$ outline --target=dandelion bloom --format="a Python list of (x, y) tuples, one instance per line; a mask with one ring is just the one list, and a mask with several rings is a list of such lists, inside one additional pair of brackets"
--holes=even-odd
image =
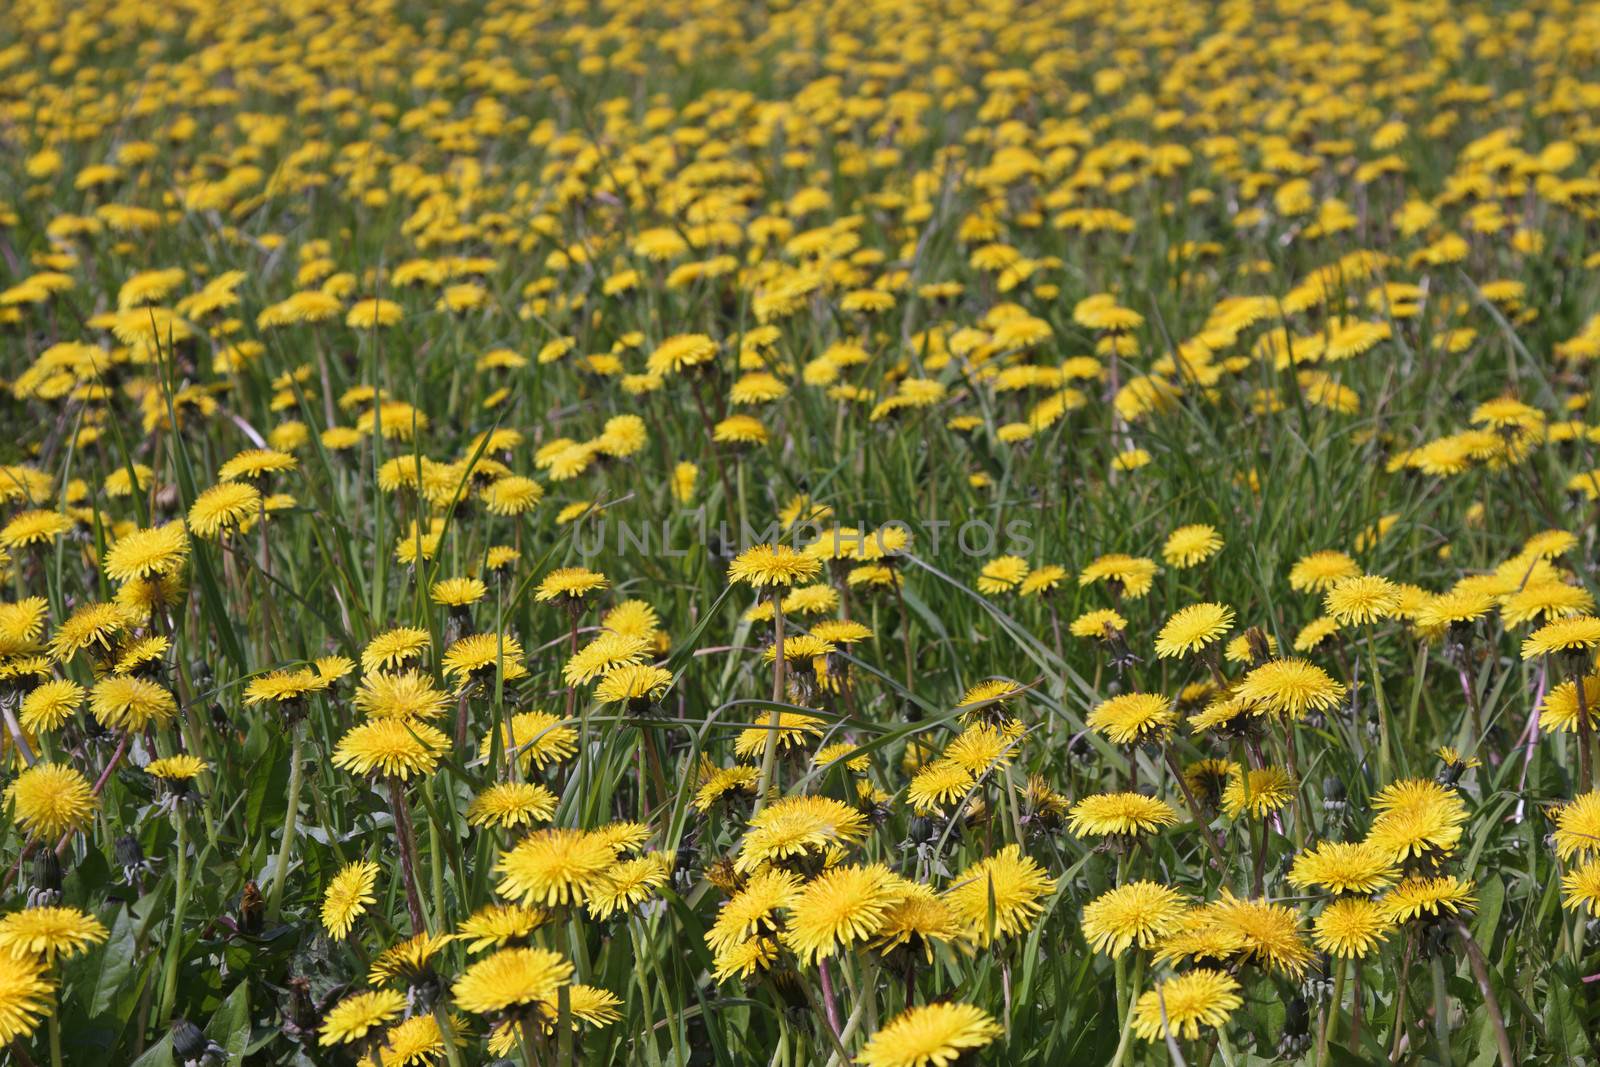
[(1152, 832), (1177, 823), (1177, 813), (1170, 805), (1160, 799), (1129, 792), (1096, 794), (1083, 798), (1072, 807), (1069, 818), (1071, 831), (1077, 837), (1122, 835), (1133, 836)]
[[(582, 1024), (594, 1026), (606, 1026), (621, 1019), (622, 1000), (608, 990), (574, 982), (567, 987), (568, 1011), (571, 1018), (571, 1029), (576, 1032)], [(557, 994), (553, 994), (539, 1001), (539, 1007), (544, 1020), (543, 1029), (547, 1036), (554, 1033), (559, 1012), (559, 1002)], [(510, 1054), (508, 1049), (500, 1055)]]
[(17, 514), (0, 529), (0, 546), (13, 550), (51, 542), (72, 529), (75, 523), (69, 516), (55, 511), (34, 510)]
[(1081, 587), (1103, 582), (1115, 592), (1130, 599), (1139, 599), (1148, 593), (1159, 570), (1153, 560), (1121, 554), (1111, 554), (1097, 558), (1081, 571), (1078, 580)]
[(1265, 767), (1244, 772), (1237, 765), (1232, 772), (1221, 799), (1222, 808), (1230, 818), (1236, 819), (1245, 813), (1260, 819), (1285, 807), (1294, 801), (1296, 782), (1285, 770), (1275, 767)]
[(325, 890), (321, 910), (321, 919), (324, 927), (333, 938), (340, 939), (348, 935), (355, 922), (376, 899), (373, 892), (379, 868), (374, 862), (358, 861), (344, 865), (329, 882)]
[(249, 449), (237, 454), (224, 463), (218, 470), (218, 481), (258, 480), (272, 474), (292, 471), (298, 467), (298, 461), (290, 454), (274, 449)]
[(171, 572), (183, 562), (189, 550), (187, 531), (181, 522), (172, 522), (161, 526), (134, 531), (118, 538), (107, 551), (104, 558), (103, 569), (107, 577), (119, 582), (152, 577)]
[(259, 512), (262, 502), (261, 492), (247, 482), (223, 481), (203, 491), (196, 499), (189, 512), (188, 523), (191, 530), (201, 538), (214, 539), (237, 528)]
[(1133, 945), (1146, 949), (1178, 928), (1186, 910), (1184, 896), (1173, 888), (1152, 881), (1134, 881), (1107, 891), (1084, 907), (1082, 919), (1083, 933), (1092, 950), (1116, 957)]
[(324, 1015), (320, 1044), (326, 1046), (352, 1043), (361, 1040), (371, 1031), (384, 1025), (405, 1009), (406, 999), (405, 994), (392, 990), (378, 990), (358, 993), (344, 998)]
[(1003, 707), (1008, 699), (1022, 691), (1022, 687), (1014, 681), (1006, 678), (996, 678), (977, 683), (968, 687), (956, 706), (960, 708), (976, 708), (986, 706), (996, 706)]
[[(500, 739), (501, 749), (508, 760), (514, 756), (519, 761), (524, 772), (536, 767), (540, 769), (569, 759), (577, 753), (578, 732), (560, 717), (538, 710), (516, 713), (503, 728)], [(480, 751), (490, 753), (494, 740), (492, 734), (480, 740)]]
[[(379, 1061), (374, 1056), (381, 1056), (382, 1064), (423, 1064), (435, 1062), (446, 1053), (444, 1034), (437, 1018), (430, 1013), (413, 1016), (391, 1026), (385, 1032), (381, 1046), (376, 1054), (362, 1058), (357, 1067), (367, 1067)], [(465, 1019), (452, 1014), (452, 1026), (457, 1047), (465, 1045)]]
[(191, 782), (209, 768), (209, 764), (197, 757), (186, 754), (180, 754), (151, 761), (144, 768), (146, 774), (170, 784), (183, 784)]
[(504, 680), (509, 681), (527, 675), (527, 669), (522, 663), (523, 650), (519, 640), (513, 634), (499, 633), (479, 633), (462, 637), (447, 649), (441, 661), (444, 675), (461, 683), (476, 675), (487, 675), (498, 672)]
[(90, 710), (96, 720), (107, 729), (119, 729), (135, 732), (141, 731), (150, 724), (164, 725), (175, 716), (177, 709), (176, 700), (172, 693), (154, 681), (131, 675), (109, 675), (98, 681), (90, 692)]
[(616, 861), (616, 847), (603, 834), (564, 829), (545, 829), (523, 838), (515, 847), (501, 854), (495, 869), (499, 877), (496, 889), (501, 896), (524, 904), (557, 905), (583, 902)]
[(1387, 579), (1373, 575), (1360, 575), (1334, 581), (1325, 591), (1324, 603), (1327, 613), (1344, 625), (1363, 625), (1393, 616), (1400, 609), (1401, 597), (1399, 587)]
[(520, 940), (550, 919), (550, 914), (542, 909), (515, 904), (492, 904), (479, 909), (459, 924), (456, 930), (456, 939), (465, 942), (468, 952), (476, 953), (492, 947), (501, 947), (514, 940)]
[(719, 952), (755, 936), (777, 932), (780, 926), (780, 913), (792, 906), (804, 884), (798, 875), (776, 868), (767, 868), (752, 875), (740, 890), (723, 905), (704, 939), (713, 951)]
[(867, 867), (836, 867), (815, 877), (789, 904), (790, 920), (782, 938), (804, 963), (814, 963), (871, 936), (881, 929), (891, 907), (906, 896), (903, 880), (880, 863)]
[(1478, 619), (1487, 615), (1494, 607), (1494, 599), (1486, 593), (1469, 589), (1453, 591), (1429, 597), (1421, 601), (1416, 610), (1414, 620), (1417, 628), (1426, 634), (1436, 635), (1452, 628), (1463, 628)]
[(48, 977), (48, 963), (32, 953), (0, 952), (0, 1044), (9, 1045), (12, 1041), (29, 1037), (42, 1019), (54, 1013), (55, 1005), (54, 999), (55, 983)]
[(450, 703), (449, 694), (435, 687), (429, 676), (417, 671), (390, 672), (377, 670), (366, 673), (353, 695), (352, 704), (370, 719), (430, 720), (442, 715)]
[(1544, 730), (1569, 733), (1580, 730), (1580, 715), (1585, 714), (1591, 726), (1600, 725), (1600, 674), (1585, 674), (1581, 679), (1584, 699), (1581, 708), (1577, 688), (1579, 678), (1563, 682), (1547, 690), (1539, 706), (1539, 727)]
[(454, 939), (450, 936), (423, 931), (386, 949), (373, 959), (368, 971), (367, 979), (370, 984), (399, 983), (414, 985), (432, 976), (430, 961)]
[(1595, 605), (1593, 597), (1582, 587), (1559, 580), (1545, 580), (1528, 584), (1505, 598), (1501, 604), (1501, 616), (1507, 626), (1517, 626), (1542, 619), (1551, 620), (1593, 612)]
[(351, 729), (340, 739), (331, 757), (332, 764), (357, 774), (405, 779), (429, 775), (434, 771), (441, 757), (450, 747), (450, 740), (444, 733), (425, 723), (390, 718), (370, 720)]
[(82, 707), (87, 694), (82, 686), (69, 680), (54, 680), (33, 688), (23, 697), (19, 716), (20, 724), (28, 731), (35, 734), (55, 730)]
[(1208, 928), (1232, 945), (1231, 954), (1244, 961), (1255, 961), (1273, 971), (1294, 977), (1302, 976), (1314, 956), (1300, 929), (1300, 915), (1294, 908), (1257, 899), (1240, 899), (1224, 889), (1221, 898), (1200, 908), (1198, 927)]
[(1085, 720), (1087, 725), (1116, 744), (1129, 745), (1145, 742), (1160, 742), (1170, 735), (1177, 721), (1178, 714), (1168, 697), (1157, 694), (1133, 692), (1111, 697), (1095, 706)]
[(1185, 569), (1198, 565), (1215, 555), (1223, 546), (1223, 540), (1213, 526), (1205, 524), (1193, 524), (1178, 528), (1169, 535), (1162, 548), (1162, 556), (1169, 565), (1179, 569)]
[(586, 685), (602, 675), (607, 674), (619, 667), (631, 666), (640, 662), (649, 650), (649, 642), (642, 638), (617, 633), (605, 632), (575, 652), (562, 669), (561, 675), (568, 685)]
[(1522, 658), (1527, 659), (1562, 652), (1578, 652), (1592, 649), (1600, 644), (1600, 618), (1592, 616), (1573, 616), (1548, 623), (1529, 635), (1522, 644)]
[(1029, 574), (1029, 564), (1021, 557), (1009, 555), (999, 557), (986, 563), (982, 569), (976, 583), (978, 590), (984, 594), (991, 595), (1007, 592), (1016, 588)]
[(918, 814), (927, 814), (947, 808), (963, 799), (975, 787), (975, 779), (967, 769), (950, 759), (937, 759), (920, 768), (907, 787), (907, 799)]
[(866, 836), (868, 825), (865, 816), (854, 808), (832, 798), (817, 796), (780, 797), (752, 818), (735, 864), (742, 871), (752, 871), (767, 863), (779, 863), (808, 855), (821, 855), (829, 846), (855, 842)]
[(535, 591), (535, 599), (542, 602), (551, 602), (561, 600), (577, 600), (606, 586), (609, 582), (604, 575), (581, 567), (568, 567), (552, 571), (542, 579)]
[(1047, 564), (1032, 570), (1018, 587), (1019, 594), (1024, 597), (1040, 596), (1053, 591), (1070, 576), (1069, 572), (1059, 565)]
[(891, 908), (870, 947), (881, 954), (888, 954), (903, 947), (914, 954), (920, 954), (925, 962), (932, 963), (934, 943), (950, 943), (959, 940), (963, 932), (961, 920), (953, 906), (930, 887), (921, 883), (908, 882), (903, 886), (906, 896)]
[(1366, 840), (1401, 863), (1414, 857), (1451, 854), (1459, 843), (1467, 816), (1465, 805), (1455, 790), (1426, 779), (1410, 779), (1395, 782), (1381, 790), (1371, 802), (1378, 813), (1370, 826)]
[(1199, 968), (1158, 982), (1154, 989), (1141, 994), (1134, 1008), (1133, 1029), (1142, 1039), (1152, 1042), (1164, 1040), (1168, 1036), (1195, 1039), (1199, 1037), (1202, 1026), (1214, 1028), (1224, 1025), (1232, 1011), (1243, 1005), (1239, 982), (1223, 972), (1206, 968)]
[(717, 355), (717, 344), (709, 336), (702, 334), (681, 334), (667, 338), (651, 352), (646, 363), (650, 374), (665, 376), (710, 362)]
[(1043, 910), (1042, 899), (1055, 890), (1056, 884), (1033, 859), (1022, 854), (1015, 844), (1004, 847), (994, 855), (974, 863), (957, 876), (944, 896), (967, 927), (971, 938), (982, 947), (996, 938), (1016, 936), (1028, 929)]
[(692, 802), (694, 809), (703, 813), (708, 811), (720, 801), (731, 795), (738, 793), (755, 794), (759, 778), (759, 768), (747, 765), (736, 765), (731, 767), (712, 769), (702, 780)]
[(1170, 658), (1192, 653), (1212, 644), (1222, 637), (1232, 625), (1235, 617), (1233, 610), (1225, 605), (1207, 602), (1188, 606), (1174, 613), (1163, 626), (1157, 637), (1155, 648), (1158, 658)]
[(1365, 958), (1386, 939), (1393, 926), (1382, 905), (1364, 897), (1344, 897), (1331, 902), (1313, 922), (1312, 940), (1320, 950), (1342, 958)]
[(1592, 791), (1578, 796), (1555, 811), (1555, 830), (1553, 836), (1557, 855), (1563, 860), (1600, 856), (1600, 791)]
[(613, 667), (605, 673), (595, 691), (595, 699), (602, 703), (617, 703), (660, 700), (672, 683), (673, 677), (671, 672), (662, 668), (643, 664), (633, 664)]
[(1008, 720), (1001, 728), (987, 722), (976, 722), (968, 726), (946, 747), (945, 756), (975, 776), (980, 776), (995, 768), (1007, 766), (1011, 763), (1021, 738), (1021, 727), (1013, 720)]
[(1289, 579), (1291, 588), (1297, 591), (1322, 592), (1341, 580), (1357, 577), (1363, 572), (1352, 558), (1341, 552), (1328, 550), (1313, 553), (1298, 560), (1291, 569)]
[(1400, 874), (1393, 855), (1371, 842), (1322, 842), (1298, 854), (1287, 876), (1291, 885), (1301, 889), (1317, 887), (1341, 894), (1348, 893), (1371, 894), (1393, 884)]
[(730, 581), (740, 582), (757, 588), (772, 587), (787, 587), (813, 578), (820, 572), (821, 562), (813, 556), (796, 550), (788, 545), (758, 545), (741, 552), (730, 564), (728, 574)]
[(1587, 910), (1591, 916), (1600, 918), (1600, 858), (1592, 858), (1565, 874), (1562, 881), (1564, 906), (1571, 910), (1582, 912)]
[(1428, 916), (1457, 915), (1470, 911), (1475, 904), (1474, 883), (1452, 876), (1410, 878), (1398, 884), (1380, 901), (1381, 912), (1391, 922), (1396, 924)]
[(763, 755), (772, 745), (775, 738), (780, 752), (804, 744), (810, 739), (822, 736), (825, 719), (798, 712), (779, 711), (773, 712), (768, 711), (756, 716), (751, 727), (741, 730), (735, 740), (735, 756), (746, 758)]
[(53, 838), (84, 825), (98, 804), (87, 778), (73, 767), (41, 761), (22, 771), (6, 790), (5, 796), (20, 827), (32, 837)]
[(1078, 616), (1069, 624), (1069, 631), (1074, 637), (1105, 640), (1112, 634), (1124, 631), (1127, 627), (1127, 620), (1119, 613), (1110, 609), (1095, 609)]
[(973, 1005), (953, 1002), (941, 1002), (907, 1009), (889, 1021), (869, 1039), (856, 1060), (863, 1067), (951, 1067), (972, 1050), (984, 1048), (1005, 1032), (988, 1013)]
[(1254, 706), (1258, 713), (1273, 714), (1296, 719), (1303, 718), (1309, 711), (1326, 711), (1338, 704), (1345, 694), (1345, 687), (1331, 678), (1323, 669), (1299, 658), (1270, 660), (1246, 674), (1236, 690), (1236, 697)]
[(75, 956), (87, 950), (90, 946), (104, 942), (108, 936), (105, 926), (96, 918), (71, 907), (46, 907), (26, 908), (0, 918), (0, 949), (9, 950), (13, 955), (30, 954), (41, 958), (48, 963), (59, 957)]
[(511, 829), (539, 822), (547, 822), (554, 818), (558, 797), (545, 786), (524, 782), (502, 782), (487, 787), (474, 798), (467, 811), (468, 824), (475, 826), (497, 826), (503, 829)]
[(64, 664), (80, 651), (97, 649), (109, 653), (116, 635), (126, 630), (136, 622), (125, 608), (116, 603), (89, 603), (77, 608), (60, 626), (53, 635), (50, 647), (51, 657)]
[(779, 945), (775, 939), (766, 937), (754, 937), (729, 946), (713, 956), (713, 974), (717, 981), (725, 981), (734, 977), (748, 979), (758, 972), (769, 968), (779, 958)]
[(555, 998), (560, 987), (569, 984), (574, 970), (572, 964), (556, 952), (534, 948), (506, 948), (468, 967), (453, 983), (451, 991), (455, 1003), (464, 1010), (477, 1014), (492, 1014), (536, 1005)]

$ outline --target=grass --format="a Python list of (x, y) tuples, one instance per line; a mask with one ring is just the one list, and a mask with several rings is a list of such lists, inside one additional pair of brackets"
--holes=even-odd
[[(995, 1026), (966, 1055), (972, 1063), (1586, 1063), (1600, 1022), (1593, 825), (1558, 855), (1556, 812), (1586, 791), (1583, 731), (1559, 730), (1543, 699), (1593, 657), (1522, 652), (1553, 618), (1516, 615), (1525, 584), (1588, 619), (1595, 591), (1592, 265), (1594, 130), (1577, 98), (1595, 32), (1585, 11), (1486, 4), (1469, 19), (1378, 2), (1308, 13), (1189, 4), (791, 5), (241, 5), (179, 13), (96, 0), (8, 10), (18, 44), (0, 51), (0, 414), (7, 429), (0, 479), (3, 943), (51, 903), (81, 912), (83, 944), (0, 958), (0, 1036), (17, 1063), (184, 1063), (213, 1041), (233, 1062), (761, 1065), (917, 1063), (892, 1027), (908, 1009), (950, 1001), (978, 1007)], [(760, 966), (738, 975), (706, 936), (751, 873), (734, 869), (756, 811), (801, 796), (834, 798), (864, 825), (773, 861), (811, 886), (830, 869), (886, 865), (898, 878), (819, 964), (786, 940), (824, 909), (785, 901)], [(1308, 848), (1367, 837), (1386, 786), (1432, 780), (1461, 833), (1417, 847), (1385, 877), (1459, 878), (1459, 903), (1388, 924), (1364, 959), (1337, 960), (1313, 934), (1333, 895), (1288, 876)], [(558, 829), (629, 837), (499, 946), (452, 938), (394, 978), (368, 977), (384, 950), (512, 899), (502, 855)], [(807, 545), (836, 526), (911, 535), (887, 560), (826, 561), (781, 615), (785, 647), (825, 618), (859, 621), (871, 636), (830, 652), (822, 686), (808, 657), (764, 659), (776, 626), (728, 563), (758, 542)], [(422, 632), (412, 660), (441, 706), (405, 723), (406, 776), (367, 773), (334, 756), (363, 723), (364, 651), (402, 626)], [(1171, 886), (1206, 924), (1233, 895), (1253, 902), (1209, 954), (1171, 956), (1178, 918), (1116, 955), (1094, 949), (1085, 907), (1136, 880)], [(1244, 714), (1241, 729), (1195, 730), (1192, 718), (1280, 654), (1321, 667), (1333, 697), (1306, 715)], [(1396, 585), (1375, 618), (1297, 645), (1340, 593), (1290, 579), (1305, 557), (1328, 550)], [(609, 627), (642, 635), (634, 657), (665, 672), (650, 695), (612, 703), (562, 670)], [(1236, 817), (1173, 774), (1206, 758), (1293, 777), (1270, 815)], [(555, 952), (572, 976), (480, 1010), (464, 978), (507, 944)], [(159, 604), (107, 563), (119, 540), (173, 522), (188, 530)], [(1176, 610), (1208, 601), (1232, 608), (1234, 655), (1155, 656), (1155, 638)], [(1093, 835), (1073, 819), (1084, 799), (1129, 789), (1164, 800), (1175, 817), (1156, 833)], [(230, 459), (265, 446), (292, 458), (213, 536), (199, 523)], [(1093, 712), (1127, 692), (1159, 693), (1178, 714), (1142, 744), (1116, 744)], [(171, 712), (119, 716), (100, 699), (120, 659), (151, 638), (154, 658), (129, 672), (172, 695)], [(549, 789), (550, 808), (513, 827), (473, 822), (486, 789), (526, 781)], [(1186, 1030), (1168, 983), (1210, 968), (1240, 1001)], [(932, 890), (936, 937), (890, 951), (876, 945), (914, 882)], [(975, 721), (1004, 737), (934, 803), (914, 799), (927, 765), (989, 742)], [(323, 918), (330, 883), (359, 862), (377, 871), (345, 937)], [(384, 986), (404, 1003), (363, 1036), (328, 1027), (347, 998)], [(975, 866), (1013, 846), (1038, 869), (1013, 898), (1003, 877), (960, 906)], [(1222, 547), (1190, 567), (1163, 554), (1174, 529), (1207, 524)], [(681, 334), (707, 337), (710, 359), (656, 374), (649, 358)], [(1092, 577), (1113, 552), (1155, 563), (1149, 592)], [(546, 597), (551, 573), (575, 566), (606, 579), (577, 601)], [(51, 679), (84, 687), (55, 722), (24, 701)], [(446, 668), (462, 637), (508, 634), (470, 674)], [(29, 793), (39, 762), (74, 768), (80, 789)], [(127, 607), (81, 648), (64, 639), (107, 602)], [(497, 510), (497, 481), (535, 481), (537, 504)], [(1453, 592), (1485, 598), (1455, 626), (1428, 623)], [(606, 613), (631, 600), (649, 604), (660, 624), (627, 628)], [(145, 769), (180, 754), (205, 764), (189, 784)], [(436, 582), (482, 578), (470, 604), (440, 604)], [(538, 709), (554, 724), (509, 740), (512, 716)], [(972, 687), (999, 678), (1015, 691), (963, 708)], [(1102, 608), (1120, 614), (1115, 634), (1071, 625)], [(735, 766), (747, 775), (712, 803), (701, 788)], [(1052, 564), (1065, 576), (1043, 592), (1019, 584)], [(606, 910), (630, 861), (640, 890)]]

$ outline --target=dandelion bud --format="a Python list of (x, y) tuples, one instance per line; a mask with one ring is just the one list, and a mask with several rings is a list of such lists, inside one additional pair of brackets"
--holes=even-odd
[(59, 858), (53, 848), (44, 848), (39, 850), (34, 862), (32, 883), (27, 894), (29, 906), (34, 907), (52, 905), (60, 899), (62, 886), (62, 871)]
[(208, 1042), (202, 1030), (187, 1019), (179, 1017), (174, 1019), (171, 1025), (172, 1049), (177, 1058), (183, 1061), (197, 1060), (206, 1053)]

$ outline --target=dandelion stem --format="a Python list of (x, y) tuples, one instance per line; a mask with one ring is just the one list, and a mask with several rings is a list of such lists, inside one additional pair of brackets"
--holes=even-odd
[(424, 915), (417, 883), (415, 838), (402, 783), (399, 778), (391, 776), (388, 783), (408, 909), (414, 935), (425, 931)]
[(1163, 753), (1166, 764), (1177, 782), (1202, 838), (1206, 843), (1216, 864), (1220, 876), (1226, 871), (1226, 862), (1217, 843), (1210, 830), (1209, 820), (1205, 818), (1203, 810), (1182, 771), (1170, 746), (1163, 746)]
[(456, 719), (454, 744), (457, 751), (465, 749), (468, 718), (468, 697), (472, 687), (470, 682), (462, 688), (458, 701), (458, 705)]
[(287, 797), (287, 804), (280, 845), (275, 862), (268, 896), (266, 916), (268, 924), (276, 923), (281, 913), (281, 903), (296, 830), (299, 799), (303, 778), (301, 731), (298, 724), (293, 724), (289, 727), (291, 734), (290, 769)]
[(1331, 997), (1325, 1015), (1319, 1038), (1315, 1062), (1321, 1067), (1326, 1064), (1329, 1044), (1336, 1032), (1339, 1016), (1341, 1011), (1344, 988), (1349, 961), (1341, 956), (1336, 962), (1334, 984)]
[(914, 658), (911, 634), (911, 620), (907, 612), (903, 592), (901, 576), (896, 572), (894, 586), (901, 623), (903, 649), (905, 664), (905, 684), (908, 691), (914, 690)]
[(1264, 882), (1268, 837), (1269, 832), (1266, 817), (1261, 817), (1259, 825), (1259, 832), (1257, 836), (1252, 875), (1252, 897), (1259, 898), (1264, 895)]
[(1394, 1013), (1390, 1028), (1392, 1041), (1390, 1057), (1392, 1062), (1398, 1058), (1406, 1030), (1406, 1020), (1405, 1013), (1410, 971), (1414, 946), (1414, 935), (1408, 933), (1398, 985), (1394, 1000)]
[(37, 758), (30, 747), (20, 726), (14, 714), (9, 701), (0, 704), (0, 712), (3, 716), (6, 728), (27, 766), (31, 767), (37, 762)]
[(837, 1009), (833, 1002), (831, 981), (825, 960), (818, 960), (822, 987), (821, 1002), (809, 983), (801, 982), (801, 987), (811, 1007), (823, 1019), (825, 1032), (839, 1055), (848, 1063), (849, 1055), (843, 1044), (837, 1017)]
[(1359, 959), (1351, 967), (1352, 1004), (1351, 1009), (1351, 1047), (1359, 1046), (1364, 1019), (1363, 969)]
[(1579, 752), (1579, 779), (1581, 792), (1592, 792), (1595, 788), (1592, 754), (1592, 730), (1586, 696), (1585, 669), (1588, 657), (1584, 656), (1574, 671), (1574, 684), (1578, 710), (1577, 732)]
[[(131, 734), (124, 730), (110, 759), (92, 787), (92, 795), (96, 797), (100, 796), (115, 769), (127, 751)], [(65, 852), (73, 836), (73, 831), (67, 831), (58, 842), (55, 851), (58, 856)]]
[(174, 851), (175, 879), (175, 902), (172, 925), (167, 946), (161, 994), (157, 1016), (162, 1026), (170, 1023), (175, 1000), (184, 921), (188, 900), (188, 876), (186, 823), (181, 806), (174, 809), (173, 816), (176, 832)]
[(778, 747), (780, 738), (781, 712), (777, 705), (783, 703), (784, 689), (784, 622), (781, 591), (775, 591), (773, 595), (775, 646), (773, 693), (772, 699), (773, 707), (768, 711), (769, 720), (768, 731), (752, 816), (759, 814), (765, 804), (769, 790), (775, 783)]
[(1472, 734), (1472, 745), (1467, 747), (1469, 752), (1482, 745), (1485, 739), (1485, 733), (1480, 704), (1466, 659), (1466, 653), (1463, 649), (1461, 661), (1457, 665), (1458, 676), (1468, 708), (1470, 725)]
[(1515, 1061), (1499, 1002), (1491, 984), (1486, 963), (1482, 951), (1468, 927), (1458, 918), (1455, 922), (1455, 929), (1465, 948), (1469, 963), (1484, 1000), (1484, 1009), (1494, 1033), (1502, 1067), (1510, 1067)]
[(62, 1067), (63, 1062), (62, 1055), (59, 1011), (52, 1011), (48, 1018), (48, 1033), (49, 1047), (52, 1067)]
[[(826, 1067), (848, 1067), (850, 1060), (846, 1050), (847, 1045), (862, 1022), (863, 1016), (874, 1002), (870, 995), (860, 996), (846, 1021), (838, 1041), (838, 1045), (830, 1056)], [(868, 1029), (871, 1033), (877, 1029), (875, 1022), (868, 1019)]]
[(1110, 1067), (1121, 1067), (1131, 1043), (1134, 1009), (1138, 999), (1143, 976), (1144, 960), (1142, 955), (1136, 955), (1134, 964), (1126, 995), (1126, 1003), (1119, 1041)]
[(1368, 626), (1364, 641), (1368, 662), (1370, 678), (1369, 680), (1377, 710), (1380, 736), (1379, 757), (1379, 769), (1382, 780), (1387, 781), (1392, 777), (1392, 767), (1390, 729), (1388, 714), (1377, 658), (1374, 635)]
[(1444, 957), (1436, 953), (1430, 961), (1434, 998), (1433, 1018), (1438, 1060), (1442, 1067), (1449, 1067), (1451, 1062), (1450, 1043), (1449, 1000), (1444, 967)]

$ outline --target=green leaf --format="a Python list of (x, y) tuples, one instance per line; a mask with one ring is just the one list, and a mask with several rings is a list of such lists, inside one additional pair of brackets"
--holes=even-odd
[(126, 911), (118, 907), (116, 916), (111, 923), (109, 936), (98, 952), (98, 964), (94, 970), (92, 984), (80, 992), (79, 996), (86, 996), (90, 1014), (96, 1017), (111, 1010), (129, 975), (132, 971), (137, 947), (134, 932), (134, 924)]
[(1496, 874), (1490, 873), (1480, 880), (1478, 888), (1478, 907), (1473, 932), (1479, 945), (1493, 945), (1505, 897), (1505, 882)]
[(130, 1067), (175, 1067), (172, 1051), (170, 1034), (163, 1037), (160, 1042), (146, 1050)]
[(119, 906), (100, 913), (109, 930), (106, 942), (63, 966), (63, 1050), (70, 1062), (105, 1062), (119, 1041), (133, 1015), (149, 969), (138, 965), (138, 945), (133, 918)]
[(250, 1042), (251, 1026), (249, 1011), (249, 990), (247, 982), (241, 982), (234, 989), (205, 1026), (205, 1036), (227, 1050), (231, 1061), (237, 1061), (243, 1056)]
[(1561, 1054), (1564, 1061), (1572, 1062), (1588, 1055), (1590, 1043), (1576, 1009), (1572, 985), (1559, 971), (1552, 974), (1546, 1001), (1544, 1019), (1546, 1035), (1552, 1048)]

